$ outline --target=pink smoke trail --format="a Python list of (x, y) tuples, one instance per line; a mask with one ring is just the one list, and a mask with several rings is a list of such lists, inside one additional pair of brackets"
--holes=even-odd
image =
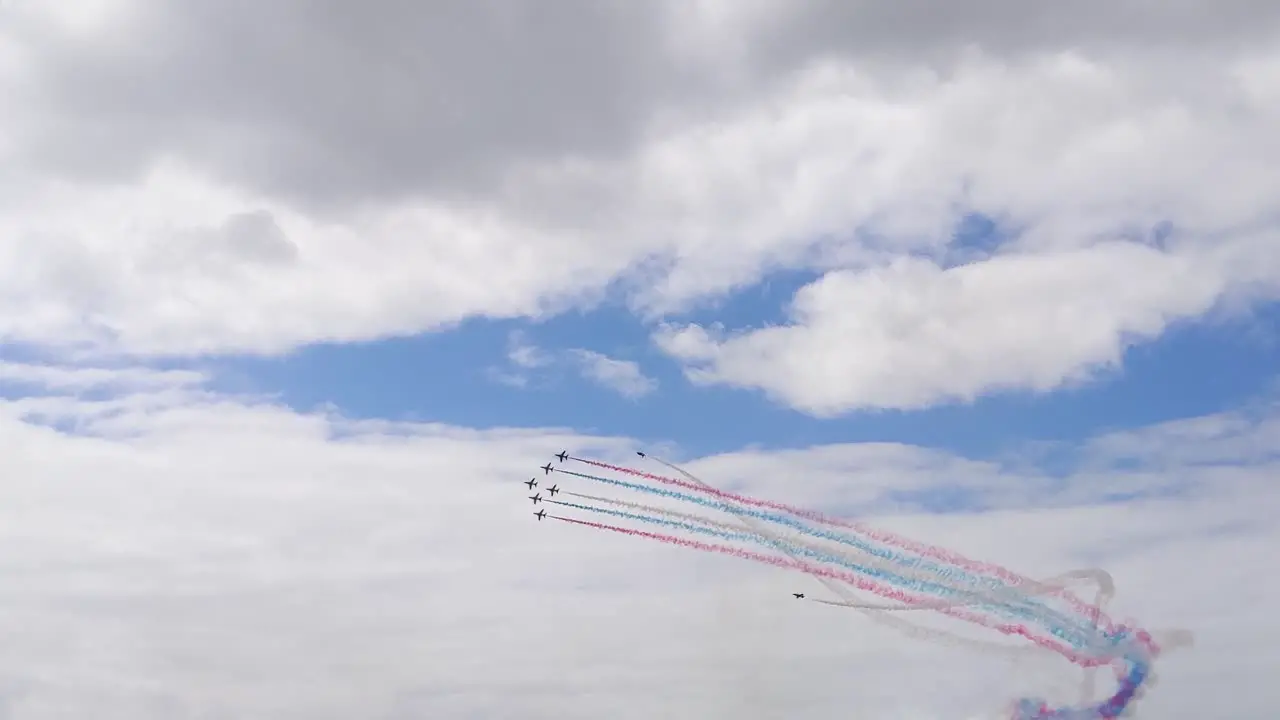
[[(743, 532), (739, 526), (691, 513), (682, 512), (657, 506), (583, 493), (560, 491), (563, 495), (626, 508), (731, 532)], [(926, 601), (916, 604), (891, 604), (815, 599), (810, 601), (828, 605), (868, 610), (893, 611), (927, 610), (971, 605), (994, 600), (975, 590), (971, 599)], [(838, 553), (856, 562), (884, 569), (891, 569), (904, 576), (920, 579), (935, 579), (931, 573), (896, 567), (891, 563), (869, 555), (863, 556), (854, 553), (842, 552), (840, 548), (815, 544), (796, 539), (785, 541), (771, 535), (754, 531), (763, 538), (777, 541), (782, 546), (793, 545), (827, 553)], [(1062, 579), (1055, 578), (1044, 581), (1037, 581), (1037, 587), (1025, 595), (1049, 594), (1062, 587)], [(571, 504), (553, 500), (543, 502), (576, 507)]]
[[(837, 580), (864, 591), (911, 605), (928, 604), (928, 600), (878, 584), (856, 574), (830, 569), (796, 559), (788, 560), (726, 545), (719, 545), (662, 534), (548, 514), (547, 518), (636, 537), (656, 540), (671, 545), (732, 556), (765, 564), (784, 569), (795, 569), (814, 576)], [(1022, 637), (1039, 646), (1057, 653), (1075, 664), (1086, 667), (1108, 664), (1110, 660), (1085, 656), (1060, 643), (1038, 636), (1025, 625), (986, 622), (981, 616), (955, 608), (939, 608), (938, 612), (995, 630), (1005, 635)]]
[[(688, 481), (595, 460), (571, 456), (568, 458), (589, 465), (699, 492), (727, 501), (783, 512), (817, 523), (854, 530), (872, 540), (917, 554), (952, 564), (974, 573), (993, 575), (1014, 586), (1030, 584), (1037, 585), (1036, 581), (994, 564), (971, 560), (951, 551), (904, 538), (895, 534), (814, 511), (777, 502), (759, 499), (721, 490), (700, 482), (678, 467), (657, 458), (652, 459), (688, 476)], [(1047, 594), (1060, 597), (1078, 612), (1093, 614), (1099, 612), (1097, 606), (1085, 602), (1065, 587), (1051, 588)]]

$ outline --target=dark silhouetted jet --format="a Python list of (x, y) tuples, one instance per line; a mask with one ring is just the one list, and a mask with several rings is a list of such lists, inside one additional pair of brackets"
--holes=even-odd
[(793, 593), (793, 596), (798, 599), (802, 599), (805, 597), (804, 593)]
[(559, 490), (557, 485), (553, 485), (552, 487), (547, 490), (549, 490), (549, 494), (553, 497)]
[(546, 516), (545, 510), (539, 510), (538, 512), (534, 514), (538, 519), (540, 521)]
[(549, 473), (552, 469), (552, 467), (550, 463), (549, 463), (544, 466), (540, 469), (544, 469), (544, 474), (549, 474)]
[(567, 451), (562, 451), (556, 455), (560, 462), (564, 462), (568, 457)]
[(532, 478), (531, 477), (530, 481), (526, 481), (525, 484), (530, 488), (528, 489), (533, 489), (537, 484), (536, 479)]
[(529, 497), (535, 505), (542, 500), (540, 493), (538, 493), (533, 496), (529, 496)]

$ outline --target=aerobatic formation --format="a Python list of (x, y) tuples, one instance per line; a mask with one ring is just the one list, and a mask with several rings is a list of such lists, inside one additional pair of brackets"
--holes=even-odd
[[(680, 477), (671, 477), (562, 452), (541, 468), (545, 478), (554, 472), (576, 480), (634, 494), (635, 500), (562, 490), (557, 484), (528, 496), (534, 505), (545, 503), (576, 512), (577, 518), (536, 509), (535, 517), (730, 556), (802, 572), (822, 583), (834, 598), (809, 597), (803, 592), (791, 593), (797, 600), (856, 609), (876, 621), (917, 637), (1009, 653), (1053, 652), (1086, 671), (1080, 699), (1075, 706), (1053, 707), (1039, 697), (1016, 700), (1010, 708), (1010, 720), (1079, 720), (1128, 716), (1153, 679), (1152, 662), (1163, 652), (1191, 640), (1187, 632), (1170, 632), (1157, 637), (1132, 623), (1118, 623), (1105, 614), (1105, 604), (1115, 590), (1105, 570), (1080, 570), (1039, 582), (992, 564), (972, 561), (942, 548), (926, 545), (854, 522), (795, 507), (718, 490), (675, 465), (638, 452), (641, 457), (666, 467)], [(1014, 644), (977, 639), (905, 621), (901, 612), (929, 610), (1013, 638)], [(1115, 671), (1116, 689), (1103, 700), (1094, 699), (1094, 672), (1104, 667)], [(1070, 588), (1081, 581), (1097, 587), (1093, 602), (1086, 602)], [(702, 514), (709, 510), (730, 516), (722, 519)], [(525, 483), (531, 491), (539, 486), (536, 476)], [(574, 463), (580, 470), (566, 469), (565, 463)]]

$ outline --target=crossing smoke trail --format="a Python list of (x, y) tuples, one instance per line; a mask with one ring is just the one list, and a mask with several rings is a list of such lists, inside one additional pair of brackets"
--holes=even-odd
[[(759, 562), (806, 573), (826, 586), (839, 600), (812, 598), (815, 603), (858, 610), (874, 620), (913, 636), (1010, 653), (1050, 650), (1086, 670), (1079, 706), (1055, 708), (1038, 699), (1021, 699), (1010, 708), (1012, 720), (1079, 720), (1117, 717), (1130, 711), (1151, 677), (1151, 663), (1164, 650), (1147, 631), (1110, 619), (1102, 608), (1115, 591), (1109, 575), (1100, 569), (1080, 570), (1039, 582), (992, 564), (972, 561), (953, 552), (812, 511), (716, 489), (671, 463), (651, 458), (684, 477), (676, 478), (594, 460), (569, 456), (565, 459), (632, 477), (633, 481), (553, 467), (551, 471), (668, 501), (677, 508), (567, 491), (563, 494), (593, 503), (546, 500), (561, 507), (665, 529), (665, 533), (557, 515), (547, 517), (576, 525)], [(899, 616), (904, 611), (931, 611), (1030, 642), (1021, 646), (990, 643), (908, 623)], [(1093, 670), (1108, 666), (1116, 673), (1117, 690), (1103, 702), (1093, 703)], [(1094, 583), (1097, 591), (1093, 604), (1083, 601), (1070, 587), (1082, 581)], [(691, 507), (727, 513), (738, 522), (727, 522), (682, 509)], [(857, 593), (870, 594), (891, 602), (868, 601)], [(691, 539), (680, 535), (700, 535), (720, 542)]]

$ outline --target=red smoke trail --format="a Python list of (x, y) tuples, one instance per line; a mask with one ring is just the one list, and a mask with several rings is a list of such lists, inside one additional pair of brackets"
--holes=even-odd
[[(990, 563), (974, 561), (946, 549), (921, 543), (881, 530), (809, 510), (720, 490), (702, 483), (659, 475), (636, 469), (570, 455), (570, 459), (589, 465), (688, 489), (746, 505), (784, 512), (818, 523), (855, 530), (872, 540), (955, 565), (975, 573), (993, 575), (1014, 586), (1037, 584), (1035, 580)], [(1098, 612), (1099, 608), (1084, 601), (1064, 587), (1051, 590), (1048, 594), (1063, 598), (1077, 611), (1090, 614)], [(658, 462), (678, 470), (675, 466), (654, 458)]]
[(1035, 581), (993, 564), (972, 561), (948, 550), (920, 543), (857, 523), (825, 515), (821, 513), (784, 504), (740, 495), (690, 481), (655, 474), (632, 468), (571, 456), (571, 459), (590, 465), (667, 484), (697, 491), (742, 504), (784, 512), (815, 522), (855, 530), (876, 541), (894, 545), (918, 554), (947, 562), (977, 572), (993, 574), (1010, 583), (1021, 584)]
[[(815, 576), (841, 581), (858, 589), (911, 605), (928, 604), (927, 600), (875, 583), (855, 574), (830, 569), (799, 560), (788, 560), (730, 546), (713, 544), (662, 534), (548, 514), (548, 518), (636, 537), (651, 539), (667, 544), (742, 558), (784, 569), (799, 570)], [(1059, 654), (1076, 664), (1085, 667), (1108, 664), (1110, 660), (1087, 657), (1062, 644), (1037, 636), (1026, 625), (996, 624), (987, 622), (981, 616), (954, 608), (940, 608), (938, 612), (995, 630), (1006, 635), (1023, 637), (1035, 644)]]

